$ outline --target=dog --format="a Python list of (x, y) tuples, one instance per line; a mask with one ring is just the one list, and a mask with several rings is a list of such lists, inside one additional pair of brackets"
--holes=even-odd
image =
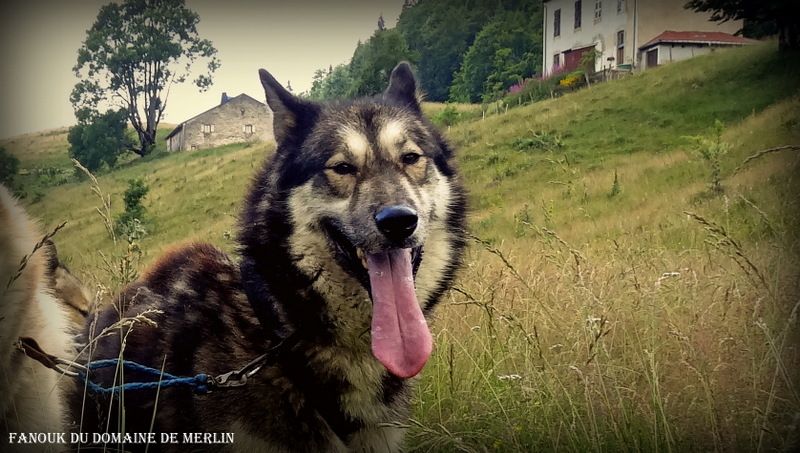
[[(268, 359), (240, 386), (198, 394), (189, 386), (127, 391), (116, 397), (96, 395), (77, 385), (71, 396), (72, 418), (81, 432), (130, 432), (233, 433), (234, 441), (227, 445), (195, 445), (191, 448), (242, 451), (351, 451), (380, 452), (400, 450), (410, 410), (413, 381), (432, 353), (433, 339), (426, 322), (443, 293), (451, 286), (465, 247), (465, 193), (451, 161), (454, 152), (436, 128), (422, 115), (415, 78), (409, 65), (402, 62), (392, 71), (387, 89), (377, 97), (322, 104), (293, 96), (266, 70), (258, 71), (272, 113), (277, 148), (253, 181), (238, 224), (238, 261), (210, 245), (196, 243), (172, 250), (154, 264), (87, 328), (87, 361), (119, 357), (178, 376), (219, 375), (237, 369), (264, 353)], [(122, 383), (119, 369), (93, 371), (91, 379), (107, 387)], [(124, 370), (125, 383), (148, 378), (143, 373)], [(183, 450), (181, 445), (161, 444), (157, 448)], [(122, 319), (123, 327), (108, 330)]]
[[(45, 350), (62, 357), (73, 357), (72, 338), (69, 332), (71, 324), (63, 304), (54, 294), (51, 283), (53, 278), (49, 273), (51, 257), (36, 226), (6, 188), (0, 184), (0, 413), (3, 418), (1, 427), (3, 442), (8, 442), (8, 432), (30, 432), (53, 433), (63, 432), (65, 425), (65, 396), (67, 384), (56, 373), (29, 359), (15, 347), (18, 337), (34, 337)], [(20, 445), (4, 445), (3, 451), (41, 451), (58, 447), (40, 445), (27, 449)]]

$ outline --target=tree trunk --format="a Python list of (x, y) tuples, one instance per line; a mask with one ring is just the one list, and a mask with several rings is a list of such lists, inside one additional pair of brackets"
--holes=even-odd
[(782, 22), (778, 24), (779, 30), (779, 51), (795, 51), (800, 50), (800, 24), (790, 19), (789, 22)]
[(139, 142), (139, 147), (131, 151), (137, 154), (141, 157), (148, 155), (155, 147), (155, 140), (156, 136), (155, 131), (146, 130), (142, 131), (137, 131)]

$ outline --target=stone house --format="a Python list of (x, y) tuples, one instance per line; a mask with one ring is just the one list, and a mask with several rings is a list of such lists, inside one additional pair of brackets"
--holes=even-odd
[(208, 148), (234, 143), (257, 141), (274, 141), (272, 115), (271, 110), (263, 103), (245, 94), (230, 98), (223, 92), (220, 104), (179, 124), (176, 128), (171, 131), (166, 138), (168, 151), (181, 151)]
[[(732, 20), (721, 23), (709, 21), (711, 13), (700, 13), (684, 8), (685, 0), (544, 0), (543, 21), (543, 73), (547, 75), (560, 71), (571, 71), (577, 69), (585, 52), (596, 50), (600, 55), (595, 61), (595, 72), (607, 69), (644, 69), (647, 65), (646, 58), (654, 59), (651, 47), (646, 47), (666, 31), (691, 32), (695, 35), (706, 33), (734, 34), (742, 27), (742, 20)], [(677, 56), (691, 56), (701, 52), (678, 52), (673, 52), (671, 61), (678, 60)], [(667, 62), (666, 58), (657, 57), (659, 62)]]

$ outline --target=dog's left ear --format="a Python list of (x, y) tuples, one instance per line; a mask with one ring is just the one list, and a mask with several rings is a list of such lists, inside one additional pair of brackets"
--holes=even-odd
[(318, 106), (295, 96), (288, 91), (268, 72), (264, 69), (260, 69), (259, 74), (262, 85), (265, 90), (267, 103), (273, 113), (273, 130), (276, 140), (279, 145), (286, 142), (296, 135), (295, 131), (306, 126), (316, 118), (318, 111)]
[(417, 92), (416, 81), (411, 68), (407, 62), (400, 62), (393, 70), (390, 77), (389, 85), (384, 94), (384, 98), (392, 100), (411, 108), (416, 111), (420, 110), (419, 103), (417, 97)]

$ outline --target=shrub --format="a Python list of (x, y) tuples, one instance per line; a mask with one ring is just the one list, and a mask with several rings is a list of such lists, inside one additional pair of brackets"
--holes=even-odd
[(19, 169), (19, 160), (14, 156), (7, 152), (4, 148), (0, 147), (0, 183), (10, 187), (12, 186), (13, 180)]
[(432, 118), (434, 123), (440, 126), (451, 126), (457, 122), (461, 116), (457, 109), (451, 104), (449, 104)]
[(725, 191), (722, 185), (721, 168), (721, 160), (722, 156), (726, 155), (731, 147), (729, 143), (722, 141), (722, 134), (724, 130), (724, 125), (720, 120), (716, 120), (710, 137), (698, 136), (687, 137), (695, 143), (695, 152), (710, 166), (709, 185), (710, 194), (720, 195)]
[(611, 190), (610, 191), (608, 195), (609, 198), (613, 198), (621, 193), (621, 186), (619, 180), (617, 171), (615, 169), (614, 174), (614, 179)]
[(553, 97), (559, 94), (559, 83), (566, 73), (560, 69), (552, 73), (547, 78), (535, 78), (525, 79), (521, 84), (515, 85), (503, 99), (507, 104), (514, 105), (524, 105)]
[(585, 72), (582, 70), (577, 70), (567, 74), (559, 80), (558, 85), (561, 88), (567, 89), (569, 90), (577, 88), (585, 84)]
[(512, 142), (512, 146), (519, 151), (540, 150), (553, 150), (561, 148), (564, 146), (561, 136), (556, 133), (544, 131), (535, 131), (529, 130), (530, 135), (517, 138)]
[(125, 207), (125, 211), (116, 219), (116, 229), (119, 234), (127, 237), (135, 234), (139, 238), (147, 234), (141, 223), (145, 220), (146, 210), (142, 203), (143, 199), (149, 191), (149, 188), (142, 179), (133, 179), (128, 181), (128, 187), (123, 196)]

